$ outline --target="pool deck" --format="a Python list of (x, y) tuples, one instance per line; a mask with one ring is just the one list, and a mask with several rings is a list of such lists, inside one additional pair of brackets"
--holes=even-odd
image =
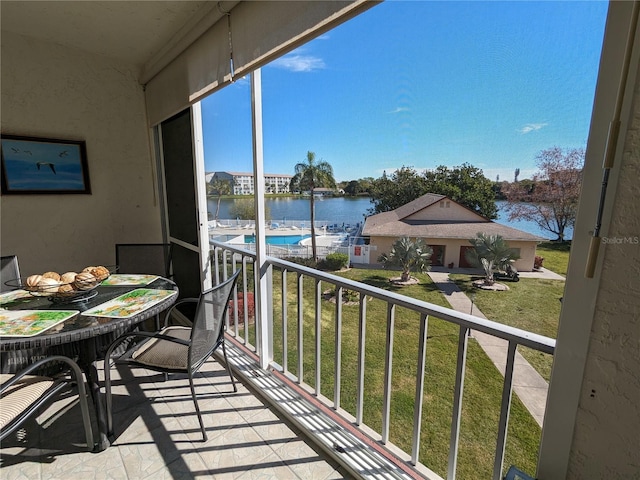
[[(236, 227), (230, 226), (232, 227), (225, 227), (221, 228), (219, 227), (209, 228), (209, 236), (223, 235), (232, 236), (251, 235), (256, 233), (254, 228), (248, 228)], [(281, 227), (274, 229), (268, 227), (265, 231), (267, 236), (268, 235), (289, 236), (310, 235), (310, 229), (294, 229), (287, 227)]]
[[(209, 238), (215, 240), (219, 235), (225, 238), (218, 240), (233, 244), (244, 244), (244, 235), (255, 235), (255, 224), (234, 225), (235, 221), (229, 221), (217, 222), (213, 220), (209, 222)], [(299, 226), (291, 224), (284, 225), (280, 223), (273, 222), (274, 226), (270, 225), (266, 225), (264, 230), (267, 237), (272, 236), (277, 236), (302, 237), (311, 235), (311, 229), (305, 226)], [(349, 234), (345, 232), (338, 232), (328, 231), (324, 226), (315, 228), (317, 246), (322, 247), (334, 247), (345, 240)], [(310, 246), (311, 242), (306, 238), (301, 244)], [(299, 225), (303, 225), (303, 222), (295, 222)], [(305, 225), (309, 225), (308, 221)]]
[[(208, 222), (209, 227), (208, 228), (210, 235), (248, 235), (255, 234), (255, 223), (239, 225), (233, 225), (233, 221), (228, 221), (225, 223), (217, 222), (213, 220)], [(265, 226), (266, 235), (310, 235), (310, 228), (305, 228), (292, 225), (281, 225), (276, 223), (277, 227)], [(323, 228), (316, 228), (316, 233), (324, 232)]]
[[(222, 235), (235, 236), (255, 234), (255, 226), (251, 225), (247, 227), (237, 226), (212, 226), (210, 223), (208, 231), (210, 236)], [(268, 226), (265, 229), (265, 235), (290, 236), (302, 236), (311, 234), (310, 228), (303, 228), (292, 226), (281, 226), (277, 228), (272, 228)], [(316, 228), (316, 236), (335, 236), (344, 235), (344, 232), (329, 232), (322, 228)]]

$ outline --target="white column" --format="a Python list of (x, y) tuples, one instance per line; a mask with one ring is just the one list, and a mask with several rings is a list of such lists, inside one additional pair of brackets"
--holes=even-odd
[(273, 358), (273, 346), (272, 311), (270, 303), (272, 297), (270, 290), (271, 267), (265, 263), (266, 251), (265, 231), (266, 221), (264, 204), (265, 186), (263, 159), (262, 112), (261, 70), (258, 69), (251, 74), (251, 88), (253, 143), (254, 200), (256, 219), (256, 259), (254, 266), (256, 277), (256, 287), (255, 298), (257, 337), (256, 341), (261, 367), (266, 368)]
[(204, 156), (203, 137), (201, 106), (200, 102), (196, 102), (192, 107), (192, 116), (194, 151), (194, 174), (196, 197), (196, 204), (198, 212), (198, 234), (200, 261), (201, 289), (203, 291), (212, 287), (212, 274), (210, 266), (209, 253), (208, 215), (206, 189)]

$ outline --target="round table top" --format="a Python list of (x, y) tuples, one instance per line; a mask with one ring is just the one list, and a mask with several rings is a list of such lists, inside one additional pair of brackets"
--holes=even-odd
[[(23, 349), (61, 345), (100, 336), (111, 332), (124, 330), (158, 314), (169, 308), (177, 299), (177, 293), (134, 315), (124, 318), (114, 318), (84, 315), (78, 314), (51, 328), (37, 335), (29, 337), (0, 337), (0, 351), (13, 351)], [(178, 291), (176, 284), (165, 278), (159, 277), (150, 284), (143, 286), (138, 285), (116, 286), (98, 286), (97, 295), (83, 302), (78, 302), (62, 304), (51, 302), (47, 297), (30, 296), (2, 305), (6, 310), (76, 310), (82, 312), (105, 303), (137, 288)]]

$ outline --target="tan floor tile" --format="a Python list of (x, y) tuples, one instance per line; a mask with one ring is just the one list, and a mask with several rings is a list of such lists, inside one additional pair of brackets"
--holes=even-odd
[(114, 446), (119, 452), (127, 472), (128, 478), (142, 478), (173, 462), (186, 452), (194, 452), (194, 448), (189, 435), (184, 433), (178, 421), (174, 419), (166, 422), (152, 430), (146, 430), (142, 428), (128, 430), (114, 442)]
[(307, 479), (304, 477), (300, 477), (290, 468), (281, 461), (276, 454), (272, 454), (263, 459), (252, 468), (238, 477), (233, 477), (242, 480), (290, 480)]
[(58, 457), (56, 462), (49, 464), (44, 464), (42, 471), (43, 472), (42, 479), (79, 479), (90, 478), (98, 480), (117, 479), (127, 480), (128, 476), (119, 453), (116, 449), (108, 449), (99, 453), (88, 453), (78, 454), (62, 457)]
[[(234, 407), (228, 398), (221, 396), (209, 388), (200, 388), (196, 387), (196, 393), (198, 397), (198, 402), (209, 440), (213, 439), (227, 430), (246, 423), (244, 419)], [(200, 426), (189, 388), (178, 390), (173, 390), (164, 397), (170, 410), (185, 432), (190, 433), (190, 437), (194, 442), (201, 439)]]
[(333, 474), (335, 470), (334, 466), (330, 464), (309, 445), (301, 437), (288, 442), (275, 451), (278, 457), (301, 478), (307, 480), (324, 480)]
[(298, 438), (298, 435), (294, 429), (278, 417), (275, 413), (267, 409), (265, 409), (256, 414), (247, 422), (270, 447), (275, 451), (279, 449), (284, 445), (290, 441)]
[(197, 452), (181, 454), (179, 458), (168, 464), (146, 477), (140, 477), (144, 480), (188, 480), (196, 478), (204, 478), (211, 479), (212, 477), (209, 473), (201, 458)]
[(257, 464), (261, 464), (264, 458), (273, 455), (273, 451), (251, 427), (239, 425), (237, 427), (227, 430), (221, 435), (202, 446), (198, 450), (203, 461), (211, 474), (216, 478), (236, 478)]
[[(2, 461), (2, 465), (0, 468), (0, 477), (4, 480), (40, 480), (42, 477), (42, 466), (40, 463), (27, 461), (21, 462), (16, 464), (12, 463), (13, 459), (12, 456), (6, 456), (3, 447)], [(5, 463), (6, 457), (8, 457), (10, 463)]]

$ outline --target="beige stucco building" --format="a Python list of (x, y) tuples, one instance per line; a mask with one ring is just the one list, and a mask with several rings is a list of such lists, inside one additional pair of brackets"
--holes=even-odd
[[(218, 171), (211, 174), (211, 181), (220, 180), (229, 182), (234, 195), (254, 195), (254, 174), (251, 172), (240, 172)], [(265, 173), (264, 176), (266, 189), (266, 193), (289, 193), (291, 180), (294, 176), (286, 174), (275, 174)]]
[(489, 235), (501, 235), (520, 257), (514, 264), (517, 270), (529, 272), (533, 269), (537, 243), (546, 239), (489, 220), (443, 195), (433, 194), (426, 194), (396, 209), (368, 217), (365, 222), (362, 235), (369, 238), (371, 248), (377, 255), (370, 257), (370, 263), (375, 264), (379, 255), (390, 251), (393, 243), (400, 237), (420, 238), (433, 249), (431, 261), (433, 266), (442, 266), (466, 268), (471, 266), (466, 259), (465, 252), (472, 247), (469, 242), (479, 232)]

